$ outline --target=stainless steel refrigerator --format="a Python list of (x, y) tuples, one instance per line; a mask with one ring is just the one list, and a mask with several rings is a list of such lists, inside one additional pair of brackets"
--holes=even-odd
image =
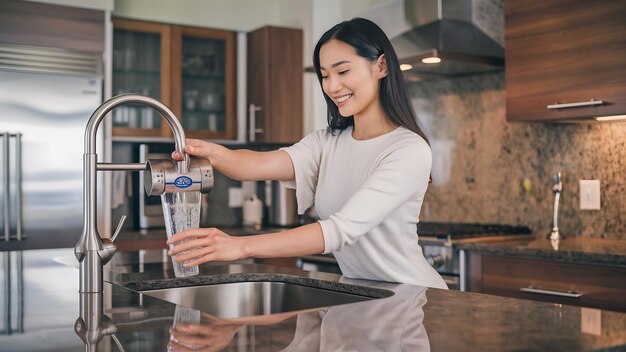
[[(7, 65), (0, 48), (0, 160), (2, 167), (0, 178), (0, 250), (73, 247), (81, 235), (83, 222), (82, 198), (83, 190), (82, 180), (85, 127), (90, 116), (102, 101), (102, 78), (97, 73), (97, 67), (79, 58), (61, 58), (46, 54), (40, 54), (39, 62), (53, 62), (52, 67), (31, 64), (23, 58), (11, 65)], [(98, 153), (103, 153), (102, 136), (99, 136)]]

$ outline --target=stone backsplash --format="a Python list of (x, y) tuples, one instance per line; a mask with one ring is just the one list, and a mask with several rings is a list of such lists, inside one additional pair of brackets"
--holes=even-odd
[[(421, 124), (430, 140), (433, 151), (433, 180), (426, 197), (421, 216), (421, 221), (443, 221), (518, 224), (529, 226), (537, 236), (547, 235), (551, 228), (554, 195), (551, 190), (553, 174), (562, 171), (563, 183), (559, 213), (559, 228), (564, 236), (626, 240), (626, 122), (578, 124), (532, 123), (506, 123), (504, 75), (500, 73), (449, 80), (410, 83), (411, 96)], [(599, 179), (601, 183), (601, 211), (579, 210), (579, 183), (581, 179)]]

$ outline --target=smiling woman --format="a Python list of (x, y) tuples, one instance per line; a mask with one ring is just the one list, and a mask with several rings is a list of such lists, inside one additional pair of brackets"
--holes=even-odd
[[(360, 106), (356, 103), (356, 111), (361, 113), (357, 115), (370, 114), (368, 108), (377, 107), (383, 111), (372, 112), (385, 122), (389, 122), (397, 126), (402, 126), (416, 133), (425, 140), (427, 139), (418, 124), (400, 68), (396, 54), (384, 32), (374, 23), (366, 19), (356, 18), (338, 24), (325, 33), (318, 42), (314, 50), (313, 60), (316, 72), (323, 88), (328, 108), (328, 122), (331, 129), (342, 130), (347, 126), (354, 126), (355, 110), (341, 109), (346, 101), (355, 94), (349, 90), (358, 83), (362, 102), (374, 102), (373, 106)], [(374, 94), (380, 98), (376, 100)]]
[[(357, 18), (338, 24), (324, 34), (315, 47), (313, 61), (328, 107), (328, 128), (311, 133), (293, 146), (270, 152), (258, 152), (247, 150), (230, 150), (222, 146), (197, 140), (188, 140), (185, 151), (193, 156), (209, 158), (214, 168), (227, 176), (239, 180), (281, 180), (287, 186), (296, 189), (299, 214), (314, 206), (321, 221), (278, 233), (237, 238), (216, 229), (192, 229), (172, 236), (169, 241), (175, 245), (169, 253), (173, 255), (189, 250), (175, 258), (189, 266), (211, 261), (235, 260), (250, 257), (289, 257), (332, 252), (345, 276), (352, 278), (415, 284), (443, 288), (447, 287), (439, 274), (427, 263), (417, 241), (416, 228), (431, 169), (431, 150), (417, 122), (395, 53), (385, 33), (374, 23), (366, 19)], [(181, 154), (173, 153), (174, 159), (182, 159)]]

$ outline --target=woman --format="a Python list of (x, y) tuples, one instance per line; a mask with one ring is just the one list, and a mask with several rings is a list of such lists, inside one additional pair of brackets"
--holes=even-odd
[[(314, 64), (328, 107), (328, 128), (311, 133), (293, 146), (270, 152), (258, 152), (246, 150), (230, 150), (222, 146), (197, 140), (188, 140), (184, 151), (194, 156), (208, 158), (215, 169), (229, 177), (240, 181), (279, 180), (296, 189), (299, 214), (314, 205), (321, 221), (282, 232), (244, 237), (233, 237), (215, 228), (189, 230), (172, 236), (168, 243), (191, 239), (172, 248), (170, 255), (196, 248), (175, 258), (179, 261), (189, 261), (184, 265), (195, 265), (210, 261), (226, 261), (246, 258), (289, 257), (333, 252), (345, 277), (414, 284), (442, 288), (447, 288), (443, 280), (427, 262), (417, 242), (416, 228), (431, 169), (431, 152), (423, 132), (418, 126), (397, 58), (388, 38), (377, 25), (366, 19), (356, 18), (338, 24), (325, 33), (316, 45), (313, 56)], [(174, 152), (173, 157), (180, 161), (181, 155)]]

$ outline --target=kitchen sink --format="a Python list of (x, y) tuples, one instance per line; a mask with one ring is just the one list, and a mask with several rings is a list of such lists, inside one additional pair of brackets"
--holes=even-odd
[[(218, 317), (231, 318), (265, 315), (325, 307), (371, 300), (377, 298), (290, 283), (262, 281), (263, 282), (241, 282), (161, 289), (141, 291), (142, 294), (158, 298), (173, 303), (201, 311)], [(382, 297), (392, 295), (391, 290), (387, 293), (383, 293)]]

